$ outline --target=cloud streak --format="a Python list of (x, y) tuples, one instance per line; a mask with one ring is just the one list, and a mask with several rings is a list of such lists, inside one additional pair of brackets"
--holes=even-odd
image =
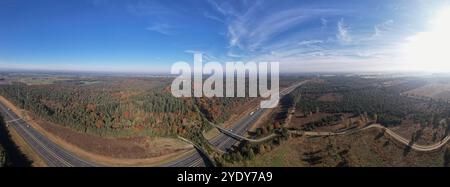
[(347, 25), (345, 24), (343, 19), (342, 19), (337, 23), (338, 33), (336, 35), (337, 38), (341, 43), (348, 44), (352, 42), (352, 38), (349, 33), (349, 29)]
[(394, 24), (394, 20), (390, 19), (380, 24), (375, 25), (374, 28), (374, 33), (372, 37), (378, 37), (382, 35), (383, 33), (387, 31), (392, 24)]
[[(261, 1), (250, 1), (245, 4), (237, 6), (226, 1), (209, 1), (211, 8), (224, 18), (223, 21), (227, 30), (228, 48), (227, 57), (236, 58), (246, 56), (243, 58), (254, 58), (258, 56), (276, 51), (279, 49), (289, 50), (291, 48), (299, 47), (298, 43), (304, 40), (302, 35), (303, 31), (300, 29), (303, 25), (315, 20), (321, 25), (321, 30), (326, 29), (329, 21), (323, 17), (342, 14), (341, 10), (326, 8), (311, 8), (299, 6), (285, 7), (277, 7), (276, 4), (265, 3)], [(205, 15), (208, 19), (219, 20), (209, 15)], [(309, 46), (300, 46), (303, 47), (311, 47)]]
[(150, 26), (146, 28), (146, 30), (151, 31), (152, 31), (165, 35), (171, 35), (172, 33), (172, 29), (173, 29), (170, 25), (166, 24), (156, 24), (151, 26)]

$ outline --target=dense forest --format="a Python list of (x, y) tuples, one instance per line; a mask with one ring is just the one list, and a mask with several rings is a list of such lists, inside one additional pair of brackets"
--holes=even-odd
[[(388, 126), (401, 124), (405, 120), (411, 120), (415, 123), (419, 123), (423, 125), (429, 125), (438, 126), (450, 118), (450, 105), (446, 102), (430, 99), (426, 100), (413, 98), (402, 95), (402, 92), (422, 86), (427, 82), (419, 79), (372, 79), (368, 79), (357, 77), (341, 77), (325, 78), (322, 83), (314, 83), (308, 84), (299, 89), (295, 90), (292, 94), (302, 96), (301, 102), (297, 102), (296, 107), (307, 115), (313, 112), (322, 112), (334, 114), (345, 113), (349, 113), (357, 116), (363, 114), (367, 115), (383, 125)], [(339, 119), (339, 116), (333, 116), (326, 120), (333, 121)], [(393, 85), (385, 83), (397, 81), (397, 83)]]
[(141, 135), (158, 136), (172, 136), (179, 135), (187, 137), (194, 137), (202, 131), (211, 127), (206, 122), (220, 123), (227, 119), (235, 107), (249, 100), (249, 98), (174, 98), (170, 92), (170, 78), (149, 78), (107, 77), (108, 78), (84, 79), (78, 79), (57, 81), (51, 84), (44, 84), (30, 85), (19, 82), (0, 86), (0, 94), (6, 97), (19, 107), (29, 111), (40, 118), (54, 123), (70, 127), (78, 131), (103, 136), (137, 136)]

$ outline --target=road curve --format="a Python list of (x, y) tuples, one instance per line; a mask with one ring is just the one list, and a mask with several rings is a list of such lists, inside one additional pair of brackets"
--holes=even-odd
[[(246, 134), (248, 130), (264, 113), (268, 109), (262, 108), (257, 108), (253, 114), (246, 117), (242, 119), (235, 124), (227, 130), (233, 133), (242, 137)], [(162, 166), (177, 167), (181, 166), (198, 167), (204, 167), (205, 163), (202, 160), (201, 155), (197, 152), (193, 152), (185, 157), (178, 159), (162, 165)], [(223, 133), (221, 133), (215, 137), (210, 140), (209, 141), (211, 145), (216, 147), (219, 151), (225, 152), (238, 142), (235, 138)], [(308, 79), (297, 83), (293, 85), (286, 88), (280, 92), (280, 98), (288, 94), (294, 90), (298, 87), (308, 82)]]
[[(300, 133), (306, 136), (327, 136), (342, 135), (354, 133), (373, 128), (381, 129), (390, 136), (399, 142), (405, 145), (410, 147), (414, 150), (419, 151), (431, 151), (439, 149), (450, 141), (450, 135), (448, 135), (438, 142), (435, 143), (430, 145), (423, 145), (417, 144), (415, 143), (411, 144), (411, 140), (404, 138), (388, 128), (383, 126), (379, 124), (373, 124), (363, 128), (350, 130), (341, 132), (316, 132), (310, 131), (302, 132)], [(290, 131), (293, 133), (298, 133), (295, 131)]]
[[(86, 167), (101, 166), (101, 165), (87, 161), (68, 151), (50, 140), (39, 132), (0, 102), (0, 112), (4, 114), (5, 120), (24, 140), (43, 160), (49, 167)], [(161, 165), (161, 167), (203, 167), (208, 166), (205, 161), (205, 158), (196, 150), (184, 157)], [(251, 115), (241, 120), (237, 123), (229, 130), (236, 134), (243, 136), (251, 126), (256, 122), (266, 109), (262, 108), (259, 108)], [(226, 151), (239, 141), (225, 134), (220, 134), (214, 138), (209, 142), (219, 150)], [(280, 92), (280, 98), (289, 93), (299, 86), (307, 82), (308, 81), (303, 81), (287, 88)]]

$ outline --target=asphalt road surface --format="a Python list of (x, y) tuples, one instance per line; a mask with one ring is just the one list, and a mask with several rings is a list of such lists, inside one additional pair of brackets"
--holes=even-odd
[[(5, 118), (5, 122), (13, 128), (25, 141), (43, 160), (48, 166), (55, 167), (84, 167), (101, 166), (85, 160), (84, 160), (63, 148), (50, 140), (35, 129), (0, 102), (0, 112), (2, 112)], [(210, 166), (205, 157), (197, 150), (187, 156), (167, 163), (162, 165), (164, 167), (201, 167)], [(248, 129), (259, 119), (266, 109), (262, 108), (255, 109), (254, 113), (241, 120), (228, 130), (236, 134), (243, 136), (247, 133)], [(225, 151), (238, 142), (233, 138), (221, 133), (209, 142), (218, 149)], [(280, 98), (306, 82), (304, 81), (287, 88), (280, 92)]]
[[(242, 119), (235, 124), (228, 130), (236, 134), (244, 137), (248, 130), (261, 116), (267, 109), (258, 107), (258, 109), (255, 109), (254, 113)], [(201, 155), (198, 151), (190, 154), (183, 158), (178, 159), (161, 166), (176, 167), (184, 166), (191, 167), (202, 167), (206, 166), (204, 157), (203, 159)], [(218, 149), (226, 152), (229, 149), (239, 141), (223, 133), (222, 133), (210, 140), (210, 143)], [(303, 81), (298, 83), (287, 88), (280, 92), (280, 98), (281, 98), (289, 93), (299, 86), (304, 84), (308, 81)]]
[[(207, 166), (205, 160), (198, 151), (197, 151), (190, 154), (183, 158), (167, 163), (161, 166), (176, 167), (203, 167)], [(229, 130), (235, 133), (240, 135), (244, 135), (251, 126), (263, 113), (265, 109), (258, 109), (254, 114), (243, 119), (237, 123)], [(218, 149), (225, 151), (230, 148), (238, 141), (222, 133), (210, 140), (210, 143)]]
[(97, 165), (84, 160), (64, 149), (44, 136), (28, 124), (24, 120), (19, 118), (16, 114), (7, 108), (4, 104), (0, 102), (0, 111), (3, 115), (5, 119), (6, 124), (12, 127), (24, 140), (31, 148), (34, 151), (39, 155), (48, 166), (53, 167), (88, 167), (97, 166)]

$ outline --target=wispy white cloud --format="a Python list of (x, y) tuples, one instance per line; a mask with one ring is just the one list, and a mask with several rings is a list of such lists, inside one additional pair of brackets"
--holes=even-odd
[(240, 58), (244, 56), (239, 54), (238, 54), (232, 51), (228, 51), (227, 54), (228, 57), (235, 58)]
[(297, 44), (301, 46), (305, 45), (309, 45), (314, 44), (323, 43), (323, 40), (305, 40), (300, 42)]
[(328, 24), (328, 20), (324, 18), (321, 18), (321, 23), (322, 27), (321, 28), (322, 30), (326, 28), (327, 28)]
[(209, 19), (214, 20), (219, 22), (224, 23), (224, 20), (220, 18), (217, 16), (211, 14), (207, 12), (204, 12), (203, 15), (204, 17)]
[(173, 29), (170, 25), (166, 24), (154, 24), (154, 25), (147, 27), (146, 30), (151, 31), (157, 32), (161, 34), (167, 35), (171, 35), (172, 33), (171, 29), (172, 30)]
[(374, 26), (374, 35), (373, 33), (372, 37), (378, 37), (380, 36), (389, 29), (390, 26), (394, 24), (394, 20), (390, 19), (382, 23), (378, 24)]
[[(243, 57), (244, 58), (251, 58), (272, 52), (277, 53), (281, 50), (289, 50), (292, 48), (311, 48), (315, 46), (298, 45), (305, 39), (300, 39), (303, 31), (296, 28), (309, 21), (318, 19), (324, 29), (328, 25), (328, 21), (323, 17), (342, 14), (344, 12), (336, 9), (320, 8), (309, 8), (296, 6), (287, 8), (274, 7), (270, 4), (265, 4), (261, 1), (250, 1), (239, 6), (234, 6), (226, 1), (209, 1), (210, 5), (219, 15), (223, 16), (223, 22), (227, 29), (227, 35), (229, 47), (227, 54), (228, 57), (235, 58)], [(206, 15), (204, 16), (210, 19), (217, 19)], [(272, 13), (267, 14), (267, 10)], [(281, 39), (277, 36), (283, 36)]]
[(341, 42), (345, 44), (352, 42), (352, 38), (349, 33), (349, 27), (344, 23), (344, 19), (340, 19), (337, 24), (338, 32), (336, 35), (337, 39)]
[[(317, 67), (319, 69), (344, 69), (350, 67), (356, 68), (365, 66), (369, 63), (381, 65), (375, 61), (387, 61), (394, 58), (398, 50), (396, 46), (399, 36), (392, 36), (391, 31), (398, 29), (393, 18), (383, 17), (384, 21), (367, 24), (352, 19), (353, 11), (341, 7), (319, 6), (310, 7), (302, 6), (279, 6), (275, 3), (270, 3), (263, 1), (222, 1), (206, 0), (207, 9), (199, 9), (197, 14), (203, 18), (215, 21), (224, 25), (225, 31), (221, 31), (227, 42), (228, 46), (223, 46), (225, 51), (213, 53), (209, 50), (185, 50), (186, 53), (202, 53), (205, 60), (223, 62), (227, 60), (279, 61), (283, 62), (283, 66), (293, 70), (297, 67), (313, 70)], [(163, 23), (150, 26), (147, 30), (171, 36), (175, 30), (164, 21), (165, 17), (179, 18), (183, 11), (179, 9), (168, 9), (164, 2), (151, 2), (139, 1), (128, 9), (138, 15), (147, 15), (156, 16), (156, 20), (151, 23)], [(353, 64), (353, 66), (342, 66), (346, 64)]]
[[(336, 9), (295, 7), (279, 9), (268, 14), (260, 13), (267, 8), (260, 5), (246, 8), (236, 9), (226, 3), (215, 2), (214, 6), (219, 14), (226, 15), (224, 20), (228, 33), (229, 49), (227, 53), (228, 57), (254, 61), (277, 61), (282, 62), (287, 71), (305, 68), (305, 70), (344, 69), (351, 67), (355, 70), (359, 68), (368, 69), (383, 65), (382, 61), (386, 62), (394, 59), (397, 52), (393, 38), (385, 37), (389, 41), (376, 40), (372, 36), (383, 36), (392, 31), (393, 19), (389, 19), (371, 27), (344, 20), (351, 12)], [(337, 31), (329, 29), (332, 24), (336, 24)], [(317, 28), (311, 28), (311, 22), (316, 22)], [(308, 30), (300, 29), (303, 23)], [(354, 64), (346, 67), (345, 64)], [(334, 19), (338, 16), (343, 18)], [(291, 66), (287, 64), (296, 64)]]
[(194, 54), (202, 54), (202, 56), (203, 60), (209, 62), (209, 61), (213, 61), (220, 62), (221, 60), (215, 56), (210, 52), (201, 50), (195, 50), (189, 49), (184, 51), (185, 53)]
[(209, 3), (213, 9), (214, 9), (221, 14), (225, 16), (238, 16), (237, 13), (237, 12), (233, 7), (232, 5), (225, 1), (218, 2), (218, 1), (211, 0), (207, 0), (207, 3)]
[(172, 20), (180, 20), (186, 16), (182, 14), (185, 10), (180, 6), (174, 6), (166, 1), (144, 1), (141, 0), (137, 1), (131, 1), (126, 3), (124, 8), (125, 8), (127, 12), (135, 16), (143, 17), (151, 23), (153, 23), (145, 28), (146, 30), (156, 32), (165, 35), (173, 35), (175, 30), (181, 28), (178, 23), (175, 28)]
[[(311, 70), (330, 69), (345, 69), (351, 67), (355, 70), (359, 68), (377, 70), (376, 66), (384, 66), (386, 61), (394, 64), (398, 58), (399, 48), (403, 34), (398, 32), (403, 23), (394, 22), (395, 17), (371, 17), (372, 20), (354, 20), (354, 15), (358, 14), (351, 10), (335, 8), (331, 9), (325, 6), (307, 7), (303, 6), (277, 7), (273, 4), (261, 3), (262, 1), (253, 2), (249, 1), (247, 5), (233, 6), (226, 1), (212, 1), (211, 6), (219, 17), (225, 25), (227, 30), (228, 47), (227, 56), (245, 61), (276, 61), (283, 62), (283, 67), (293, 70), (297, 67)], [(382, 19), (386, 21), (374, 22), (373, 20), (378, 20)]]
[(291, 9), (280, 11), (261, 18), (261, 17), (254, 14), (246, 14), (242, 17), (231, 22), (228, 28), (230, 44), (231, 47), (238, 47), (244, 50), (248, 50), (253, 51), (264, 45), (268, 44), (272, 39), (278, 35), (289, 31), (293, 28), (319, 15), (331, 12), (331, 10), (321, 9), (312, 9), (295, 8)]

